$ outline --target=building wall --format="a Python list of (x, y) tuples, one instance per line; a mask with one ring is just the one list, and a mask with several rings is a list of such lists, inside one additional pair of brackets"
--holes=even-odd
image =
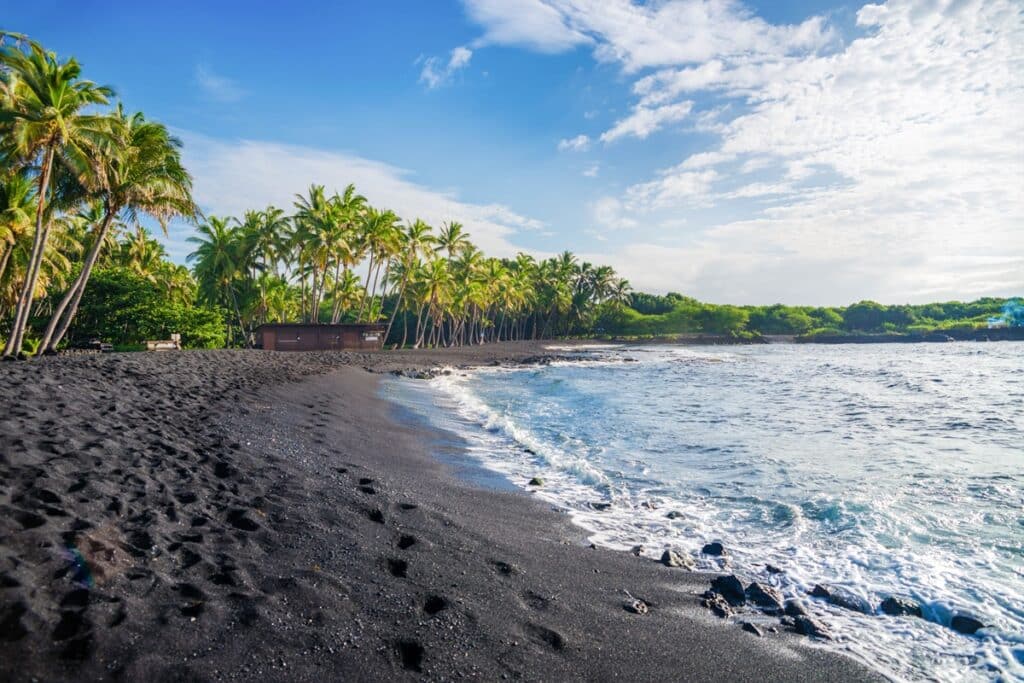
[(377, 350), (383, 347), (384, 326), (358, 325), (264, 325), (257, 329), (262, 338), (262, 345), (265, 350), (288, 351), (338, 350)]

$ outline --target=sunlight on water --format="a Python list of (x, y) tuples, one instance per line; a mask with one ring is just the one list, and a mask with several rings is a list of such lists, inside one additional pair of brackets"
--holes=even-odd
[[(474, 457), (523, 487), (533, 475), (546, 479), (537, 495), (566, 508), (597, 542), (623, 550), (642, 543), (651, 558), (669, 546), (697, 555), (704, 542), (720, 540), (733, 552), (733, 566), (740, 574), (772, 581), (788, 595), (802, 595), (820, 581), (843, 586), (876, 604), (889, 595), (906, 595), (921, 603), (926, 620), (862, 615), (815, 602), (814, 608), (839, 636), (839, 646), (888, 672), (905, 678), (979, 679), (1024, 676), (1024, 368), (1019, 344), (948, 344), (859, 346), (651, 347), (604, 350), (608, 362), (454, 374), (425, 383), (402, 382), (399, 398), (440, 426), (465, 435)], [(972, 612), (991, 627), (973, 637), (955, 633), (948, 624), (956, 611)], [(765, 562), (784, 568), (784, 575), (767, 575)], [(716, 558), (701, 558), (702, 568), (719, 569)]]

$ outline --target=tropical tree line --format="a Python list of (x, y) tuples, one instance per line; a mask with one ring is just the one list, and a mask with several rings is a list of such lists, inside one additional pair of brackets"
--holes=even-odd
[(608, 266), (592, 266), (568, 252), (541, 261), (522, 253), (511, 259), (488, 257), (472, 242), (462, 223), (451, 221), (436, 228), (421, 219), (402, 221), (393, 211), (372, 207), (353, 185), (330, 195), (321, 184), (296, 197), (290, 214), (275, 206), (231, 218), (211, 216), (200, 222), (192, 242), (197, 246), (189, 256), (203, 301), (232, 312), (225, 335), (239, 344), (252, 343), (254, 328), (263, 323), (297, 321), (312, 323), (378, 323), (385, 326), (387, 339), (395, 345), (416, 347), (457, 346), (507, 340), (547, 338), (588, 331), (603, 311), (626, 304), (631, 287)]

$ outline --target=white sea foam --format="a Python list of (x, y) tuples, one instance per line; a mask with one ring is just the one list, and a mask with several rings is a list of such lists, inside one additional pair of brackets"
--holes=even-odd
[[(983, 455), (997, 452), (1004, 437), (992, 434), (987, 449), (973, 449), (944, 469), (937, 457), (921, 458), (918, 453), (961, 444), (958, 431), (932, 439), (914, 386), (923, 383), (916, 373), (904, 377), (890, 367), (876, 376), (862, 366), (850, 367), (829, 355), (796, 381), (787, 369), (770, 366), (779, 360), (756, 349), (747, 352), (661, 347), (632, 365), (507, 369), (455, 372), (428, 382), (433, 395), (418, 406), (442, 426), (465, 436), (472, 456), (487, 467), (569, 513), (596, 543), (623, 550), (642, 544), (653, 559), (669, 546), (695, 555), (704, 569), (720, 569), (720, 560), (698, 556), (703, 543), (720, 539), (732, 553), (732, 567), (743, 576), (773, 583), (787, 596), (804, 596), (817, 582), (841, 585), (876, 605), (889, 594), (906, 594), (921, 602), (926, 620), (859, 614), (814, 601), (813, 608), (838, 633), (837, 645), (895, 677), (951, 680), (1024, 678), (1024, 595), (1021, 566), (1024, 549), (1024, 501), (1019, 476), (990, 474)], [(592, 391), (614, 397), (626, 395), (660, 420), (689, 420), (686, 430), (669, 423), (679, 449), (708, 453), (666, 474), (662, 461), (679, 457), (647, 431), (610, 430), (599, 444), (580, 427), (594, 420), (620, 425), (608, 406), (589, 405)], [(906, 428), (893, 434), (916, 444), (892, 443), (894, 454), (874, 449), (869, 460), (814, 458), (816, 419), (791, 425), (791, 412), (838, 391), (845, 392), (842, 406), (817, 407), (825, 418), (843, 410), (841, 427), (830, 426), (829, 442), (840, 450), (849, 439), (868, 439), (882, 429)], [(727, 402), (710, 410), (708, 403), (740, 400), (711, 381), (747, 392), (776, 391), (782, 404), (760, 410), (756, 401), (740, 416), (720, 423), (718, 415), (736, 409)], [(992, 626), (973, 638), (948, 628), (954, 613), (967, 607)], [(903, 415), (863, 384), (865, 378), (911, 397)], [(911, 487), (870, 486), (909, 469), (919, 471)], [(971, 539), (976, 530), (1017, 525), (1019, 532), (1007, 538)], [(681, 373), (695, 387), (671, 397), (658, 394)], [(698, 363), (737, 364), (733, 370), (672, 365), (681, 358)], [(775, 421), (770, 444), (757, 437), (763, 421)], [(710, 477), (708, 487), (675, 478), (688, 467), (694, 481)], [(743, 430), (724, 439), (711, 438), (738, 421)], [(831, 478), (852, 482), (847, 489), (831, 489), (820, 481)], [(790, 495), (782, 489), (805, 486), (819, 493)], [(783, 567), (785, 574), (767, 575), (764, 562)], [(962, 470), (969, 465), (979, 470), (976, 477), (964, 478)], [(533, 476), (544, 478), (543, 488), (527, 486)], [(692, 429), (711, 429), (700, 440), (691, 435)], [(663, 404), (671, 399), (683, 410), (667, 411)], [(750, 489), (744, 481), (764, 481), (759, 489)], [(670, 509), (681, 513), (675, 520), (665, 517)], [(716, 479), (718, 467), (733, 472)], [(610, 509), (597, 509), (593, 503), (611, 503)], [(1017, 513), (1004, 502), (1018, 500)]]

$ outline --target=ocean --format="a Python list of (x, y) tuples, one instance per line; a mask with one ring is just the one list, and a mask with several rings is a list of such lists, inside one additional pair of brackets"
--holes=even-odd
[[(774, 584), (788, 597), (803, 597), (819, 582), (842, 586), (876, 605), (890, 595), (908, 596), (921, 604), (925, 618), (865, 615), (810, 599), (811, 611), (836, 634), (835, 646), (895, 677), (905, 679), (1024, 680), (1024, 346), (1012, 343), (950, 343), (946, 344), (774, 345), (725, 347), (613, 346), (595, 348), (599, 361), (510, 369), (489, 368), (446, 375), (429, 381), (393, 380), (385, 391), (433, 425), (463, 437), (470, 461), (569, 513), (595, 544), (625, 550), (642, 544), (645, 556), (656, 560), (667, 547), (691, 554), (703, 569), (728, 571)], [(963, 635), (948, 627), (955, 612), (971, 613), (989, 626), (973, 636)], [(721, 559), (699, 555), (703, 544), (720, 540), (732, 555), (727, 568)], [(784, 570), (781, 574), (767, 573), (766, 562)], [(543, 478), (543, 487), (529, 487), (532, 477)]]

